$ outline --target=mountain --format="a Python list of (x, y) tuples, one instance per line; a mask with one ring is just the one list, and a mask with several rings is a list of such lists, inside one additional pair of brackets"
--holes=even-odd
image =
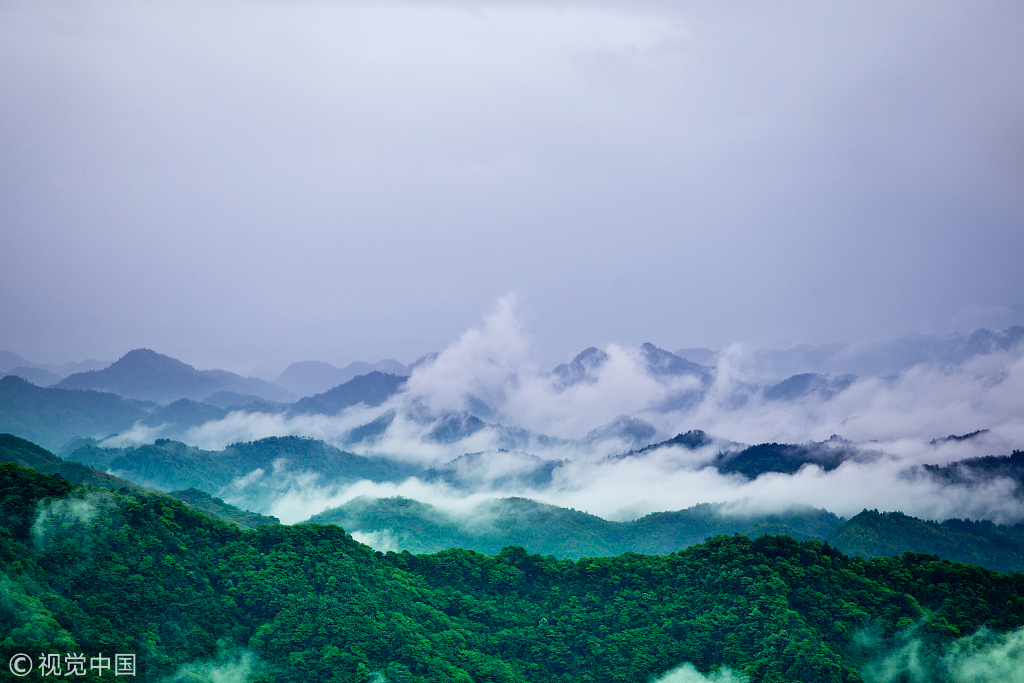
[(376, 553), (333, 525), (266, 525), (250, 531), (213, 519), (165, 495), (142, 491), (111, 491), (74, 484), (6, 462), (0, 465), (0, 549), (5, 647), (14, 652), (138, 653), (138, 680), (399, 681), (411, 683), (585, 681), (596, 683), (647, 683), (653, 680), (719, 680), (856, 682), (873, 663), (897, 664), (912, 655), (916, 680), (957, 680), (949, 673), (971, 655), (1012, 675), (1018, 660), (1005, 636), (1024, 625), (1024, 574), (1005, 575), (920, 554), (871, 560), (848, 557), (829, 545), (781, 536), (719, 536), (664, 556), (627, 554), (571, 562), (509, 546), (493, 556), (457, 549), (430, 555)]
[(693, 450), (719, 444), (719, 451), (707, 462), (723, 474), (739, 474), (751, 479), (770, 472), (793, 474), (806, 465), (816, 465), (829, 472), (848, 460), (870, 460), (878, 457), (878, 453), (860, 450), (847, 441), (837, 436), (821, 442), (808, 442), (804, 444), (789, 444), (767, 443), (743, 447), (718, 442), (701, 430), (689, 430), (670, 439), (619, 455), (609, 457), (613, 460), (648, 457), (661, 448), (678, 447)]
[(190, 488), (185, 490), (168, 492), (168, 495), (181, 501), (190, 507), (211, 517), (236, 524), (243, 529), (253, 529), (270, 524), (280, 524), (280, 520), (276, 517), (262, 515), (251, 511), (243, 510), (205, 492), (194, 488)]
[(59, 379), (74, 373), (102, 369), (111, 363), (89, 359), (82, 361), (69, 361), (60, 365), (45, 363), (33, 363), (17, 354), (7, 351), (0, 350), (0, 376), (11, 373), (15, 368), (20, 368), (45, 371), (56, 375)]
[(355, 427), (346, 434), (345, 443), (351, 447), (371, 448), (377, 445), (380, 438), (400, 415), (405, 427), (423, 441), (447, 445), (455, 444), (484, 430), (488, 430), (494, 447), (510, 451), (525, 451), (541, 448), (550, 448), (562, 445), (570, 445), (570, 441), (533, 432), (526, 429), (485, 422), (478, 417), (466, 411), (435, 411), (422, 404), (414, 402), (384, 412), (368, 423)]
[(641, 345), (639, 350), (649, 374), (655, 377), (668, 377), (689, 375), (698, 377), (705, 381), (709, 381), (711, 368), (691, 362), (670, 352), (659, 348), (648, 342)]
[(805, 373), (792, 376), (776, 384), (764, 388), (763, 395), (768, 400), (792, 401), (809, 396), (824, 400), (829, 400), (850, 386), (857, 378), (853, 375), (844, 375), (837, 377), (829, 377), (813, 373)]
[(690, 430), (686, 432), (678, 434), (674, 437), (665, 441), (649, 445), (638, 450), (619, 456), (614, 456), (617, 458), (627, 457), (636, 454), (643, 453), (659, 449), (665, 447), (677, 446), (685, 448), (689, 450), (693, 450), (714, 444), (715, 440), (709, 436), (702, 430)]
[(136, 488), (136, 484), (77, 462), (62, 459), (38, 445), (10, 434), (0, 434), (0, 462), (12, 462), (25, 467), (30, 467), (40, 472), (59, 475), (71, 483), (87, 484), (116, 490), (122, 488)]
[(147, 402), (127, 400), (111, 393), (44, 388), (36, 386), (19, 377), (9, 375), (0, 379), (0, 431), (14, 434), (40, 444), (47, 448), (58, 449), (72, 438), (79, 437), (101, 438), (128, 430), (137, 422), (149, 416), (156, 406)]
[(232, 410), (244, 409), (251, 412), (266, 412), (270, 413), (283, 411), (287, 409), (289, 404), (268, 401), (258, 396), (249, 394), (242, 394), (232, 391), (218, 391), (205, 398), (202, 403), (215, 406), (223, 409)]
[[(1024, 490), (1024, 451), (1014, 450), (1010, 456), (986, 456), (966, 459), (943, 466), (933, 465), (923, 465), (924, 470), (930, 475), (951, 483), (970, 484), (999, 477), (1009, 478), (1016, 482)], [(968, 435), (947, 437), (942, 440), (964, 440), (983, 433), (983, 429)]]
[[(30, 467), (38, 472), (58, 475), (72, 484), (86, 484), (113, 490), (149, 490), (133, 482), (114, 476), (78, 462), (63, 459), (28, 441), (9, 434), (0, 434), (0, 462), (11, 462), (24, 467)], [(239, 509), (196, 489), (191, 489), (184, 491), (175, 491), (168, 494), (217, 519), (237, 524), (243, 528), (253, 528), (266, 524), (280, 523), (278, 519)]]
[(5, 373), (20, 377), (38, 386), (45, 387), (53, 386), (61, 380), (61, 376), (47, 370), (40, 368), (18, 366)]
[(271, 437), (251, 442), (233, 444), (220, 451), (207, 451), (176, 441), (158, 439), (153, 444), (127, 448), (103, 448), (93, 445), (83, 445), (67, 456), (98, 469), (116, 472), (124, 478), (163, 491), (195, 488), (218, 495), (235, 480), (261, 469), (265, 473), (274, 473), (282, 469), (317, 473), (323, 480), (337, 483), (363, 480), (380, 481), (401, 481), (420, 472), (422, 468), (379, 458), (369, 458), (345, 452), (321, 441), (292, 436), (288, 437)]
[(290, 364), (274, 382), (275, 384), (301, 397), (307, 397), (326, 392), (332, 388), (345, 383), (360, 375), (365, 375), (375, 371), (402, 376), (408, 376), (412, 369), (393, 359), (386, 359), (373, 364), (360, 361), (352, 362), (344, 368), (339, 368), (329, 363), (317, 361), (305, 361)]
[(221, 419), (229, 413), (226, 409), (185, 399), (181, 399), (166, 405), (123, 398), (112, 393), (83, 390), (38, 387), (19, 377), (10, 375), (0, 379), (0, 430), (28, 439), (50, 449), (63, 451), (65, 445), (74, 439), (100, 440), (130, 431), (134, 427), (149, 427), (141, 432), (138, 438), (181, 437), (190, 429), (209, 421)]
[(623, 415), (608, 423), (589, 432), (582, 440), (586, 443), (596, 443), (616, 439), (633, 448), (640, 447), (651, 443), (653, 439), (657, 437), (658, 431), (655, 427), (646, 421)]
[(594, 347), (588, 347), (573, 358), (570, 363), (557, 366), (553, 369), (552, 374), (557, 380), (558, 386), (563, 389), (582, 382), (593, 383), (597, 381), (597, 374), (601, 367), (608, 361), (608, 353)]
[(1003, 572), (1024, 572), (1024, 524), (1008, 525), (996, 525), (991, 522), (954, 519), (937, 522), (917, 519), (898, 512), (882, 512), (864, 510), (841, 526), (830, 537), (828, 541), (848, 554), (868, 557), (879, 556), (897, 556), (907, 552), (929, 553), (956, 562), (972, 564)]
[(780, 513), (730, 515), (723, 504), (700, 504), (684, 510), (653, 513), (629, 522), (613, 522), (581, 511), (554, 506), (523, 498), (505, 498), (481, 502), (469, 510), (449, 512), (422, 502), (401, 498), (357, 498), (311, 517), (307, 522), (338, 524), (380, 549), (413, 552), (437, 552), (454, 546), (494, 554), (507, 545), (519, 545), (537, 553), (572, 559), (622, 554), (626, 552), (665, 555), (721, 534), (743, 534), (753, 538), (764, 534), (786, 535), (802, 541), (813, 540), (829, 543), (846, 554), (867, 557), (895, 557), (907, 552), (925, 553), (1002, 572), (1024, 572), (1024, 524), (998, 526), (990, 522), (952, 519), (941, 523), (913, 518), (898, 512), (863, 511), (848, 521), (821, 509), (802, 508)]
[(256, 378), (247, 378), (222, 370), (200, 371), (180, 361), (147, 349), (135, 349), (104, 369), (72, 374), (57, 384), (58, 388), (104, 391), (128, 398), (167, 403), (183, 398), (199, 401), (219, 391), (231, 391), (243, 394), (251, 394), (270, 401), (287, 401), (293, 397), (287, 390)]
[(23, 357), (10, 351), (0, 350), (0, 373), (9, 374), (9, 371), (17, 367), (28, 367), (33, 364)]
[(406, 382), (407, 377), (375, 371), (354, 378), (325, 392), (301, 399), (292, 405), (291, 412), (334, 415), (344, 409), (361, 403), (371, 407), (379, 406), (400, 390)]
[(807, 508), (783, 514), (729, 516), (723, 513), (724, 505), (704, 503), (682, 511), (655, 513), (631, 522), (614, 522), (578, 510), (563, 508), (523, 498), (505, 498), (481, 502), (469, 510), (454, 513), (417, 501), (400, 498), (375, 499), (357, 498), (341, 506), (314, 515), (307, 522), (337, 524), (362, 538), (369, 539), (391, 550), (408, 550), (413, 553), (437, 552), (454, 546), (494, 554), (509, 545), (522, 546), (536, 553), (564, 558), (598, 557), (624, 553), (667, 554), (695, 544), (718, 534), (751, 533), (785, 533), (803, 540), (824, 539), (844, 521), (827, 511)]
[(885, 376), (897, 374), (917, 364), (926, 363), (945, 365), (959, 365), (979, 355), (1014, 349), (1024, 341), (1024, 327), (1012, 326), (999, 332), (981, 328), (969, 334), (956, 334), (945, 336), (918, 336), (858, 345), (838, 344), (810, 345), (804, 344), (785, 349), (761, 349), (753, 352), (747, 360), (750, 370), (766, 377), (784, 377), (807, 373), (831, 375)]
[[(642, 362), (647, 372), (653, 377), (661, 379), (683, 376), (694, 376), (706, 383), (710, 381), (712, 369), (692, 362), (655, 346), (648, 342), (641, 345), (638, 350)], [(556, 366), (551, 373), (560, 389), (584, 382), (595, 383), (600, 370), (608, 360), (609, 356), (605, 351), (593, 347), (589, 347), (577, 355), (570, 363)]]
[(809, 464), (819, 465), (825, 472), (835, 469), (846, 460), (861, 457), (871, 457), (837, 438), (820, 443), (812, 442), (802, 445), (770, 443), (751, 446), (738, 452), (719, 453), (713, 462), (720, 473), (737, 473), (751, 479), (768, 472), (792, 474)]

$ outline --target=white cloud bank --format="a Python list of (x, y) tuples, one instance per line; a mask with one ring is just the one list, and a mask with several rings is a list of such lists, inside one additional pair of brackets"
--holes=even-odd
[[(919, 364), (891, 377), (861, 377), (833, 397), (813, 393), (791, 400), (769, 400), (755, 383), (746, 361), (754, 351), (738, 344), (722, 352), (706, 383), (691, 375), (665, 375), (650, 371), (640, 351), (612, 344), (604, 346), (605, 362), (591, 369), (585, 380), (568, 386), (540, 366), (517, 314), (515, 297), (502, 297), (480, 325), (469, 330), (431, 361), (416, 368), (403, 391), (378, 407), (356, 406), (335, 416), (235, 412), (191, 430), (185, 440), (205, 448), (220, 448), (229, 443), (286, 434), (312, 436), (364, 454), (391, 457), (431, 467), (468, 453), (511, 449), (569, 463), (555, 470), (550, 485), (502, 489), (502, 495), (521, 495), (618, 519), (705, 502), (730, 502), (738, 509), (779, 509), (800, 503), (851, 516), (865, 507), (894, 510), (929, 519), (967, 516), (1005, 522), (1024, 520), (1024, 512), (1015, 483), (1005, 478), (954, 487), (921, 475), (915, 466), (990, 454), (1007, 454), (1024, 446), (1024, 345), (976, 356), (959, 365)], [(709, 464), (718, 450), (740, 444), (824, 442), (835, 433), (875, 456), (848, 462), (829, 472), (811, 464), (792, 475), (769, 473), (752, 480), (720, 473)], [(358, 495), (402, 495), (437, 504), (466, 494), (445, 485), (424, 483), (335, 485), (311, 473), (293, 472), (276, 487), (280, 498), (264, 510), (292, 522)], [(702, 450), (670, 448), (622, 459), (605, 458), (690, 429), (702, 429), (719, 441)], [(625, 430), (592, 431), (626, 414), (653, 427), (653, 436), (639, 443)], [(376, 439), (348, 444), (350, 430), (392, 413), (395, 417)], [(989, 431), (967, 440), (932, 441), (951, 434), (964, 434), (981, 429)], [(467, 411), (489, 411), (484, 424), (473, 429)], [(450, 439), (435, 438), (439, 428), (449, 428)]]

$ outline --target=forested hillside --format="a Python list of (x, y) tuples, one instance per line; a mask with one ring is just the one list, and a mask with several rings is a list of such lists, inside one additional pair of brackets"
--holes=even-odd
[(180, 442), (160, 439), (151, 444), (132, 448), (118, 449), (84, 445), (70, 453), (67, 457), (103, 470), (110, 469), (123, 473), (126, 478), (163, 490), (194, 488), (215, 493), (236, 478), (249, 474), (257, 469), (273, 471), (275, 461), (284, 461), (299, 469), (316, 472), (333, 481), (356, 481), (362, 479), (377, 481), (397, 481), (420, 472), (422, 468), (391, 460), (354, 455), (318, 440), (290, 436), (268, 438), (250, 442), (233, 444), (220, 451), (207, 451)]
[[(125, 479), (119, 478), (78, 462), (65, 460), (32, 443), (9, 434), (0, 434), (0, 462), (9, 462), (32, 468), (41, 473), (57, 474), (70, 483), (87, 484), (112, 490), (128, 489), (147, 490), (147, 488)], [(243, 510), (205, 492), (192, 488), (181, 491), (173, 491), (168, 494), (215, 518), (238, 524), (244, 528), (254, 528), (261, 525), (281, 523), (277, 518)]]
[(634, 552), (666, 554), (720, 534), (746, 533), (755, 536), (764, 533), (785, 533), (805, 540), (824, 539), (844, 521), (825, 510), (803, 509), (782, 514), (726, 515), (721, 504), (702, 504), (680, 511), (654, 513), (630, 522), (615, 522), (577, 510), (562, 508), (522, 498), (509, 498), (486, 501), (461, 514), (453, 514), (425, 503), (401, 498), (375, 499), (357, 498), (339, 507), (314, 515), (309, 522), (338, 524), (353, 532), (365, 534), (383, 547), (414, 552), (435, 552), (453, 547), (465, 548), (492, 554), (509, 545), (524, 546), (532, 552), (574, 559)]
[(943, 558), (1005, 572), (1024, 572), (1024, 524), (997, 525), (990, 522), (953, 519), (940, 523), (918, 519), (896, 512), (865, 511), (847, 520), (821, 509), (797, 508), (782, 513), (738, 514), (721, 504), (700, 504), (684, 510), (653, 513), (629, 522), (610, 521), (587, 513), (520, 498), (489, 500), (457, 515), (418, 501), (399, 498), (378, 499), (358, 498), (313, 516), (309, 522), (339, 524), (378, 548), (432, 553), (455, 546), (493, 554), (508, 545), (519, 545), (538, 553), (574, 559), (634, 552), (664, 555), (716, 535), (741, 533), (751, 537), (767, 534), (827, 542), (847, 554), (874, 557), (899, 555), (907, 551), (934, 554)]
[(1024, 575), (1002, 575), (920, 554), (869, 561), (849, 558), (826, 544), (775, 537), (720, 536), (667, 556), (624, 555), (575, 561), (534, 555), (514, 546), (492, 556), (459, 549), (431, 555), (377, 554), (332, 525), (264, 526), (252, 532), (210, 518), (161, 493), (73, 486), (60, 478), (7, 463), (0, 465), (0, 558), (5, 599), (0, 604), (4, 651), (138, 652), (148, 681), (174, 673), (204, 681), (218, 665), (261, 681), (367, 681), (377, 671), (392, 681), (633, 681), (643, 683), (687, 661), (705, 672), (727, 666), (755, 681), (859, 681), (884, 654), (914, 639), (919, 664), (943, 681), (944, 653), (959, 639), (985, 626), (998, 634), (1024, 625)]

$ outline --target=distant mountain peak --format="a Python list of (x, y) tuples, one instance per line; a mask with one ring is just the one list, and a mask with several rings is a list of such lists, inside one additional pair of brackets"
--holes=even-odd
[(643, 358), (649, 373), (654, 376), (673, 376), (688, 375), (703, 376), (707, 374), (709, 368), (687, 360), (677, 355), (656, 346), (649, 342), (645, 342), (639, 349), (640, 353)]
[(158, 369), (191, 372), (198, 372), (194, 367), (176, 359), (159, 353), (147, 348), (138, 348), (128, 352), (109, 367), (140, 369)]
[(606, 352), (595, 347), (588, 347), (574, 357), (570, 363), (557, 366), (552, 372), (559, 380), (559, 384), (564, 388), (582, 382), (597, 382), (596, 373), (607, 361), (609, 357)]
[(343, 368), (339, 368), (325, 361), (303, 361), (292, 363), (274, 380), (274, 384), (303, 397), (309, 397), (320, 394), (360, 376), (376, 371), (401, 376), (409, 376), (411, 369), (395, 359), (385, 359), (372, 364), (362, 361), (355, 361)]
[(236, 374), (221, 370), (211, 370), (201, 371), (181, 361), (146, 348), (138, 348), (130, 351), (106, 368), (72, 374), (57, 383), (58, 388), (106, 391), (125, 397), (168, 403), (184, 398), (201, 400), (219, 391), (233, 391), (240, 394), (252, 394), (271, 401), (284, 401), (292, 398), (286, 390), (258, 379), (242, 377)]

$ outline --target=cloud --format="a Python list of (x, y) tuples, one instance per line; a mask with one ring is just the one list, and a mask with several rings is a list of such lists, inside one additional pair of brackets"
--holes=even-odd
[(1018, 629), (1006, 634), (996, 634), (987, 629), (983, 629), (971, 637), (957, 641), (944, 660), (955, 683), (1024, 683), (1024, 629)]
[(251, 650), (227, 646), (220, 642), (218, 652), (214, 658), (184, 664), (172, 675), (164, 679), (162, 683), (245, 683), (262, 668), (262, 664)]
[[(395, 458), (430, 468), (474, 452), (488, 455), (461, 462), (460, 487), (413, 480), (399, 484), (336, 484), (294, 464), (223, 493), (226, 498), (293, 522), (358, 495), (401, 495), (437, 504), (447, 496), (462, 500), (469, 494), (522, 495), (616, 519), (628, 519), (654, 511), (680, 509), (702, 502), (724, 502), (735, 510), (778, 510), (794, 505), (811, 505), (849, 516), (865, 508), (893, 510), (928, 519), (967, 517), (1014, 523), (1024, 518), (1021, 494), (1013, 480), (999, 479), (952, 485), (922, 474), (918, 466), (990, 454), (1007, 454), (1024, 445), (1024, 344), (974, 356), (962, 363), (919, 363), (893, 376), (858, 378), (833, 395), (813, 392), (785, 400), (770, 399), (755, 371), (758, 349), (739, 344), (724, 348), (708, 378), (658, 373), (637, 349), (606, 344), (603, 362), (591, 368), (588, 380), (566, 385), (540, 366), (530, 337), (524, 332), (514, 295), (499, 299), (480, 325), (470, 328), (432, 361), (415, 368), (404, 390), (377, 408), (356, 406), (335, 416), (236, 412), (188, 431), (185, 441), (207, 448), (276, 435), (308, 435), (369, 456)], [(710, 467), (717, 452), (740, 449), (740, 444), (824, 442), (835, 433), (848, 440), (843, 447), (865, 453), (828, 472), (812, 464), (793, 474), (768, 473), (752, 480)], [(696, 451), (673, 446), (622, 458), (607, 458), (697, 427), (717, 439)], [(507, 470), (523, 466), (519, 453), (566, 463), (553, 468), (550, 485), (507, 476)], [(351, 442), (352, 430), (378, 419), (380, 429), (362, 441)], [(989, 430), (970, 439), (935, 442), (935, 438), (981, 430)], [(483, 422), (469, 413), (488, 413)]]
[(402, 550), (399, 544), (388, 529), (370, 532), (362, 532), (356, 531), (351, 533), (353, 539), (371, 547), (376, 551), (385, 552), (394, 551), (396, 552)]
[(911, 637), (862, 667), (861, 674), (866, 683), (895, 683), (900, 680), (915, 683), (927, 683), (938, 680), (954, 683), (1024, 683), (1024, 628), (1000, 634), (983, 627), (972, 635), (958, 639), (937, 653), (917, 637)]
[(652, 683), (745, 683), (749, 680), (747, 676), (733, 673), (731, 669), (727, 666), (707, 675), (701, 674), (691, 663), (684, 663), (653, 680)]
[(90, 529), (97, 516), (98, 506), (103, 503), (104, 497), (103, 493), (88, 493), (83, 496), (41, 501), (37, 507), (36, 516), (31, 529), (33, 540), (38, 548), (43, 548), (54, 534), (66, 535), (78, 529), (78, 535), (83, 543), (88, 543), (88, 534), (81, 532), (83, 528)]

